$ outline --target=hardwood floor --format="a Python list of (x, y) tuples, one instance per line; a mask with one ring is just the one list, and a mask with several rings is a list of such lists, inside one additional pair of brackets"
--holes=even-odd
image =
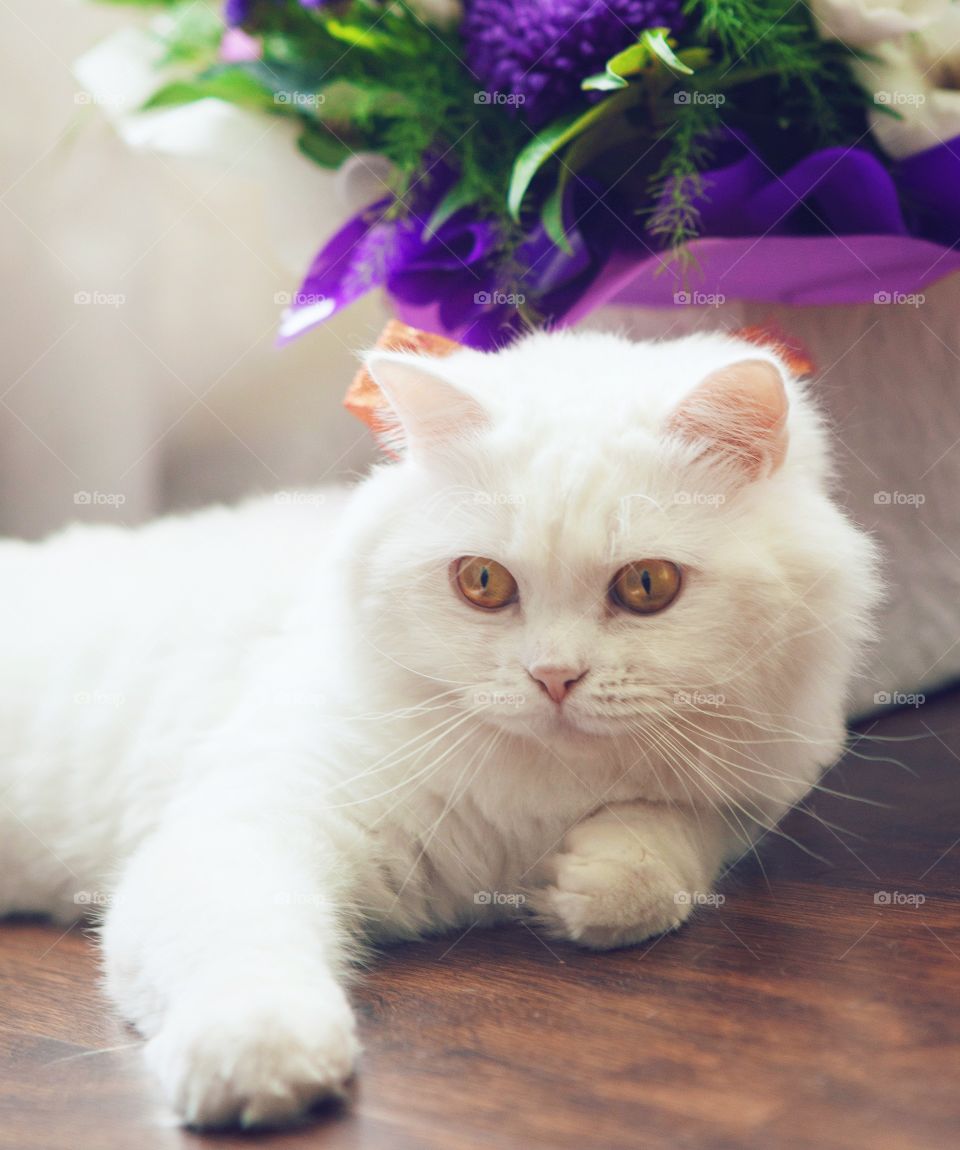
[(391, 949), (355, 989), (366, 1052), (351, 1104), (294, 1133), (203, 1138), (173, 1127), (141, 1068), (135, 1034), (113, 1020), (97, 990), (95, 956), (80, 927), (64, 935), (48, 926), (20, 923), (0, 926), (0, 1147), (21, 1150), (198, 1150), (200, 1146), (404, 1150), (431, 1148), (732, 1148), (826, 1147), (847, 1150), (940, 1150), (960, 1142), (960, 692), (862, 727), (864, 734), (916, 738), (901, 743), (857, 742), (858, 755), (894, 755), (910, 768), (848, 756), (826, 783), (871, 803), (820, 795), (808, 806), (843, 832), (796, 810), (783, 828), (816, 858), (784, 839), (764, 843), (759, 862), (746, 860), (722, 885), (723, 906), (704, 908), (684, 930), (631, 951), (594, 955), (538, 938), (523, 926)]

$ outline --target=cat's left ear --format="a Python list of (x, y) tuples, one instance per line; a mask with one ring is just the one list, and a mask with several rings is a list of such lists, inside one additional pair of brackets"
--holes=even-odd
[(446, 377), (441, 361), (463, 350), (463, 346), (441, 335), (414, 328), (391, 318), (381, 333), (374, 348), (366, 355), (345, 396), (344, 407), (372, 430), (386, 454), (395, 457), (410, 444), (442, 440), (456, 434), (457, 430), (479, 426), (486, 418), (477, 402), (459, 391)]
[(379, 413), (385, 426), (379, 437), (394, 454), (401, 446), (415, 451), (448, 443), (454, 439), (481, 429), (488, 424), (488, 413), (476, 399), (462, 390), (446, 376), (444, 363), (432, 359), (401, 352), (375, 350), (366, 357), (365, 366), (386, 401), (387, 410)]
[(788, 444), (787, 422), (789, 403), (781, 371), (774, 361), (764, 359), (746, 359), (711, 373), (677, 406), (668, 418), (666, 431), (692, 445), (701, 446), (704, 453), (727, 462), (747, 480), (763, 478), (776, 472), (784, 461)]

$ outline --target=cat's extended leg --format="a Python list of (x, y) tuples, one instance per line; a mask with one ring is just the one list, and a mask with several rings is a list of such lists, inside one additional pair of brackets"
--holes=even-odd
[(345, 860), (363, 855), (358, 844), (341, 841), (351, 831), (343, 818), (328, 832), (303, 797), (276, 783), (271, 794), (266, 788), (221, 778), (169, 813), (157, 832), (137, 851), (124, 873), (104, 923), (103, 940), (109, 989), (123, 1012), (149, 1038), (145, 1053), (171, 1104), (188, 1123), (204, 1126), (272, 1124), (291, 1120), (319, 1098), (341, 1092), (359, 1053), (352, 1012), (340, 981), (348, 958), (349, 928), (338, 909), (347, 899), (352, 873)]
[(744, 847), (717, 813), (651, 803), (634, 802), (608, 805), (573, 828), (565, 837), (560, 849), (546, 859), (541, 869), (542, 884), (527, 902), (542, 926), (551, 933), (597, 950), (629, 945), (681, 925), (712, 886), (721, 863)]

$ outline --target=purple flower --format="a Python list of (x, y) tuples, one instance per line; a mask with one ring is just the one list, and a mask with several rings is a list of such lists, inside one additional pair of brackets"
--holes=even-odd
[[(223, 18), (228, 27), (238, 27), (249, 20), (256, 0), (224, 0), (223, 11)], [(315, 9), (323, 7), (331, 0), (299, 0), (300, 5), (305, 8)]]
[(223, 14), (224, 22), (230, 27), (236, 27), (244, 23), (249, 17), (252, 0), (225, 0), (223, 10)]
[(462, 30), (469, 64), (479, 80), (511, 110), (518, 109), (531, 123), (541, 123), (562, 111), (578, 95), (582, 79), (602, 70), (608, 58), (630, 45), (644, 29), (662, 27), (677, 30), (681, 22), (682, 0), (466, 0)]
[[(600, 265), (595, 248), (578, 233), (572, 236), (574, 252), (568, 256), (555, 246), (539, 225), (513, 251), (513, 263), (523, 271), (522, 298), (504, 281), (500, 258), (502, 239), (493, 221), (478, 218), (470, 208), (462, 209), (433, 232), (427, 227), (431, 214), (453, 182), (454, 172), (437, 167), (427, 187), (423, 181), (406, 200), (406, 213), (398, 219), (390, 216), (388, 197), (357, 213), (318, 253), (281, 324), (280, 339), (286, 341), (319, 324), (373, 288), (384, 286), (403, 319), (427, 330), (441, 331), (471, 346), (489, 349), (507, 342), (524, 328), (519, 305), (528, 302), (547, 320), (562, 314), (577, 300)], [(574, 207), (571, 196), (565, 217), (572, 226)]]

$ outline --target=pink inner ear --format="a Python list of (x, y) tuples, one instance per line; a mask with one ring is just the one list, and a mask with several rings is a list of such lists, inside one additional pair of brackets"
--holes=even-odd
[(478, 401), (442, 375), (443, 362), (402, 353), (375, 350), (366, 360), (370, 374), (386, 400), (392, 416), (383, 413), (384, 437), (388, 446), (395, 451), (403, 447), (414, 451), (448, 443), (487, 425), (488, 414)]
[(789, 405), (781, 374), (774, 364), (765, 360), (745, 360), (711, 373), (670, 415), (666, 429), (691, 444), (702, 444), (705, 451), (730, 460), (751, 480), (770, 475), (779, 468), (785, 457), (788, 440), (786, 425)]
[[(387, 455), (396, 458), (398, 453), (390, 447), (390, 440), (398, 437), (387, 399), (364, 363), (358, 370), (344, 398), (345, 408), (373, 431)], [(437, 359), (443, 358), (463, 349), (461, 345), (440, 335), (413, 328), (395, 319), (389, 319), (374, 347), (379, 350), (406, 351)]]

